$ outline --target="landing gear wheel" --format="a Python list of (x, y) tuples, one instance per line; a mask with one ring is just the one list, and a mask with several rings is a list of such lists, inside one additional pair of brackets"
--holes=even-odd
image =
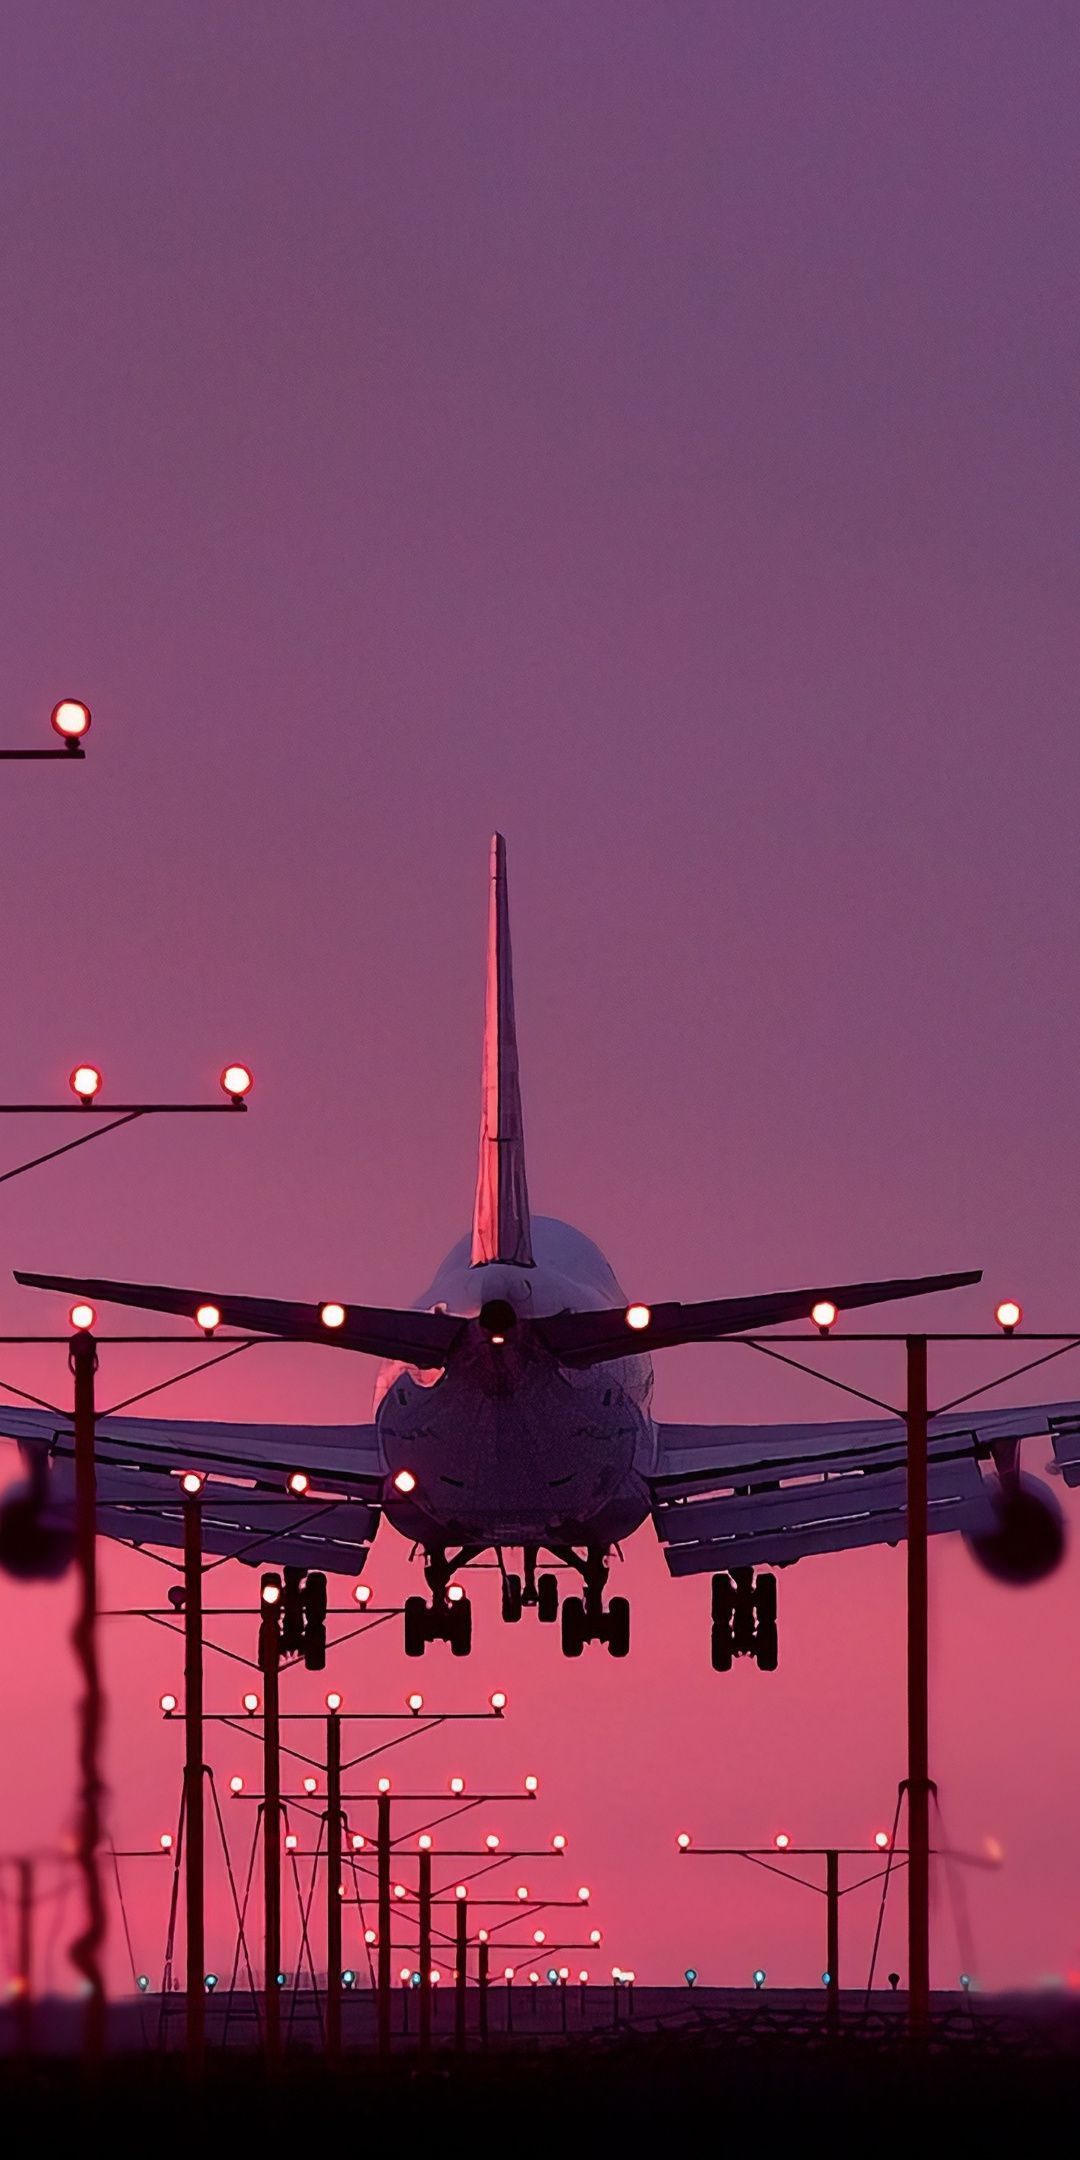
[(769, 1672), (776, 1671), (778, 1663), (778, 1639), (776, 1623), (760, 1623), (758, 1628), (755, 1649), (756, 1662), (760, 1670)]
[(519, 1622), (522, 1616), (523, 1598), (523, 1588), (521, 1576), (514, 1574), (508, 1574), (503, 1576), (502, 1589), (502, 1617), (505, 1622)]
[(537, 1604), (538, 1620), (543, 1624), (552, 1624), (557, 1620), (559, 1608), (559, 1589), (557, 1577), (553, 1574), (547, 1573), (540, 1576), (537, 1583)]
[(406, 1656), (412, 1658), (422, 1657), (428, 1640), (428, 1608), (425, 1599), (419, 1596), (410, 1596), (404, 1603), (404, 1647)]
[(584, 1602), (582, 1598), (574, 1596), (563, 1600), (561, 1613), (563, 1654), (568, 1657), (576, 1658), (581, 1656), (585, 1640), (586, 1622)]
[(755, 1606), (753, 1570), (741, 1568), (733, 1572), (734, 1589), (733, 1598), (733, 1649), (736, 1656), (752, 1656), (755, 1646)]
[(609, 1653), (615, 1658), (624, 1658), (629, 1654), (630, 1642), (630, 1603), (625, 1597), (617, 1596), (610, 1599), (608, 1610), (606, 1631)]
[(727, 1672), (731, 1670), (733, 1659), (733, 1650), (730, 1623), (714, 1623), (711, 1632), (711, 1656), (712, 1668), (718, 1672)]
[(775, 1626), (777, 1615), (777, 1581), (775, 1575), (763, 1574), (757, 1577), (754, 1594), (754, 1600), (759, 1629), (763, 1627)]
[(471, 1602), (466, 1596), (450, 1605), (449, 1636), (451, 1652), (454, 1657), (464, 1657), (470, 1654), (472, 1642), (472, 1613)]

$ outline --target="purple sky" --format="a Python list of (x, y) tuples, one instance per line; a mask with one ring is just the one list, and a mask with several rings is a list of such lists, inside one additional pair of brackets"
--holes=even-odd
[[(949, 1306), (957, 1325), (981, 1325), (1002, 1292), (1020, 1295), (1034, 1327), (1075, 1322), (1077, 1101), (1077, 11), (1054, 0), (682, 4), (682, 0), (162, 5), (10, 0), (1, 21), (3, 740), (35, 740), (57, 695), (87, 696), (97, 717), (85, 767), (5, 767), (3, 1096), (59, 1095), (77, 1057), (101, 1063), (114, 1096), (205, 1091), (228, 1055), (251, 1060), (260, 1084), (250, 1119), (140, 1128), (4, 1191), (0, 1326), (61, 1317), (4, 1281), (11, 1266), (63, 1267), (303, 1296), (408, 1300), (467, 1221), (475, 1156), (487, 835), (508, 834), (532, 1202), (597, 1236), (635, 1297), (702, 1296), (829, 1276), (983, 1265), (988, 1287)], [(603, 1956), (659, 1977), (815, 1976), (820, 1915), (808, 1899), (673, 1860), (673, 1835), (861, 1840), (889, 1816), (902, 1763), (902, 1553), (805, 1563), (781, 1582), (781, 1671), (709, 1672), (706, 1582), (670, 1585), (647, 1528), (628, 1552), (635, 1654), (565, 1666), (546, 1630), (504, 1631), (483, 1593), (471, 1666), (431, 1658), (425, 1691), (464, 1705), (505, 1684), (513, 1722), (462, 1764), (502, 1778), (536, 1768), (608, 1931)], [(1023, 1599), (994, 1587), (945, 1541), (934, 1553), (934, 1766), (955, 1841), (1001, 1838), (1007, 1870), (969, 1883), (977, 1971), (992, 1982), (1080, 1968), (1076, 1565)], [(23, 1592), (0, 1585), (0, 1718), (24, 1771), (0, 1798), (0, 1843), (10, 1849), (63, 1822), (71, 1778), (70, 1699), (69, 1590)], [(156, 1636), (110, 1634), (116, 1836), (138, 1844), (172, 1812), (178, 1748), (148, 1715), (180, 1661)], [(175, 1393), (175, 1414), (366, 1417), (371, 1374), (358, 1360), (271, 1350)], [(656, 1405), (665, 1417), (829, 1415), (830, 1397), (735, 1349), (666, 1355)], [(411, 1677), (395, 1641), (340, 1675), (349, 1695), (396, 1701)], [(156, 1595), (158, 1569), (109, 1553), (109, 1597)], [(137, 1962), (156, 1967), (162, 1895), (142, 1880)], [(848, 1971), (863, 1977), (872, 1916), (864, 1897), (847, 1909)], [(384, 1597), (403, 1591), (404, 1549), (388, 1536), (369, 1573)], [(58, 1362), (4, 1354), (16, 1384), (60, 1389)], [(861, 1385), (900, 1385), (871, 1352), (841, 1368)], [(55, 1137), (45, 1123), (5, 1133), (6, 1160)], [(127, 1357), (110, 1397), (161, 1373)], [(938, 1976), (960, 1966), (942, 1900)], [(1045, 1392), (1080, 1395), (1066, 1360)], [(970, 1371), (952, 1354), (938, 1396)]]

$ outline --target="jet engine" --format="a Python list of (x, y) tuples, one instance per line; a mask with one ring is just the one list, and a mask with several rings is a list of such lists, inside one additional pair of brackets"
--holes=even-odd
[(0, 1501), (0, 1570), (21, 1581), (53, 1581), (62, 1576), (70, 1565), (74, 1550), (74, 1536), (70, 1513), (51, 1493), (51, 1474), (43, 1455), (32, 1458), (27, 1477), (8, 1487)]
[(997, 1477), (988, 1483), (977, 1515), (964, 1532), (966, 1544), (979, 1565), (995, 1579), (1017, 1587), (1037, 1583), (1055, 1571), (1064, 1555), (1066, 1536), (1063, 1514), (1054, 1492), (1041, 1480), (1025, 1473), (1011, 1472), (1004, 1478)]

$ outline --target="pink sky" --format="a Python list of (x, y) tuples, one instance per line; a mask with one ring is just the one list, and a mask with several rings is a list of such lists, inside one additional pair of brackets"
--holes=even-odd
[[(635, 1297), (700, 1297), (814, 1279), (982, 1265), (987, 1285), (949, 1305), (961, 1327), (1016, 1293), (1035, 1327), (1076, 1324), (1077, 1063), (1075, 220), (1077, 16), (1054, 0), (681, 4), (625, 0), (219, 6), (12, 0), (1, 23), (3, 740), (34, 741), (57, 695), (86, 695), (97, 717), (84, 767), (5, 767), (3, 1097), (59, 1096), (76, 1058), (99, 1061), (115, 1097), (208, 1091), (225, 1057), (249, 1058), (260, 1082), (250, 1118), (140, 1127), (4, 1189), (0, 1324), (8, 1332), (59, 1316), (10, 1282), (10, 1267), (64, 1268), (285, 1294), (407, 1302), (467, 1221), (476, 1149), (487, 835), (507, 832), (532, 1202), (596, 1236)], [(474, 1777), (544, 1774), (543, 1826), (567, 1830), (614, 1960), (655, 1978), (816, 1977), (821, 1915), (806, 1895), (674, 1858), (673, 1836), (859, 1842), (888, 1817), (903, 1764), (903, 1554), (804, 1563), (781, 1580), (781, 1670), (709, 1671), (706, 1582), (671, 1585), (647, 1528), (627, 1551), (634, 1653), (564, 1664), (548, 1631), (502, 1629), (488, 1585), (469, 1667), (433, 1652), (419, 1682), (432, 1700), (469, 1706), (504, 1684), (512, 1717), (461, 1751)], [(933, 1551), (934, 1767), (955, 1841), (999, 1837), (1008, 1866), (969, 1884), (979, 1974), (990, 1984), (1080, 1968), (1076, 1569), (1013, 1597), (945, 1540)], [(65, 1824), (72, 1785), (70, 1590), (2, 1586), (0, 1845), (10, 1851)], [(136, 1845), (173, 1813), (179, 1746), (152, 1713), (180, 1658), (146, 1628), (108, 1635), (115, 1834)], [(346, 1355), (270, 1349), (175, 1392), (176, 1414), (365, 1419), (372, 1373)], [(827, 1416), (829, 1397), (743, 1351), (717, 1346), (663, 1357), (656, 1406), (665, 1418)], [(415, 1678), (392, 1635), (334, 1675), (351, 1701), (396, 1702)], [(161, 1877), (134, 1892), (138, 1963), (160, 1960)], [(158, 1568), (106, 1550), (108, 1598), (157, 1595)], [(63, 1386), (58, 1354), (5, 1353), (3, 1375), (46, 1394)], [(387, 1533), (368, 1575), (385, 1598), (405, 1589), (405, 1549)], [(872, 1351), (845, 1354), (856, 1384), (897, 1389), (899, 1368)], [(846, 1911), (847, 1972), (865, 1973), (871, 1904)], [(110, 1396), (160, 1376), (160, 1362), (113, 1354)], [(947, 1352), (935, 1392), (954, 1394), (972, 1365)], [(5, 1161), (54, 1133), (8, 1125)], [(960, 1967), (943, 1909), (937, 1974)], [(1066, 1360), (1046, 1393), (1080, 1395)]]

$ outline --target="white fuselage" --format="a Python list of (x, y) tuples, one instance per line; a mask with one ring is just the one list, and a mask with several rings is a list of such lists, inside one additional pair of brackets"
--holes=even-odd
[[(652, 1362), (644, 1355), (585, 1369), (564, 1368), (524, 1325), (498, 1345), (476, 1326), (447, 1369), (425, 1372), (398, 1363), (381, 1366), (375, 1394), (375, 1413), (388, 1475), (385, 1513), (402, 1535), (425, 1544), (609, 1545), (636, 1530), (649, 1512), (648, 1476), (655, 1467), (656, 1439), (649, 1408)], [(448, 1255), (415, 1310), (447, 1309), (472, 1320), (490, 1300), (507, 1302), (522, 1323), (559, 1312), (601, 1310), (627, 1302), (603, 1254), (583, 1234), (556, 1219), (539, 1217), (531, 1224), (535, 1265), (529, 1268), (499, 1262), (470, 1266), (470, 1239), (464, 1238)], [(416, 1492), (401, 1500), (390, 1482), (402, 1470), (416, 1478)]]

